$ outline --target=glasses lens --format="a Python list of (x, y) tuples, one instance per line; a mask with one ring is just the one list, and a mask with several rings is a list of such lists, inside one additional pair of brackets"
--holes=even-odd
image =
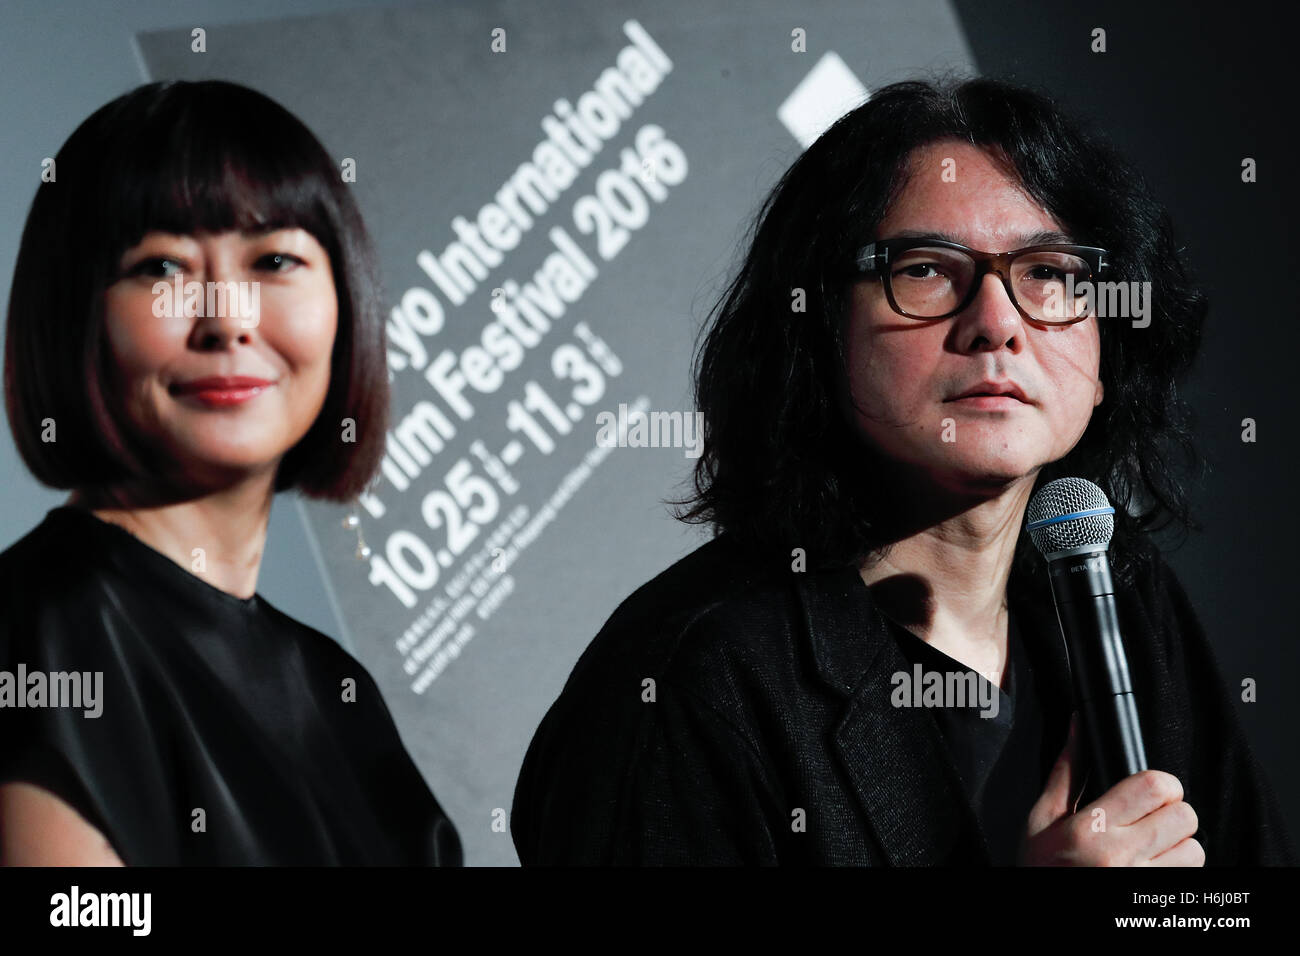
[(1036, 319), (1051, 322), (1072, 321), (1086, 317), (1092, 312), (1093, 298), (1087, 294), (1091, 269), (1086, 259), (1069, 253), (1041, 251), (1026, 254), (1015, 259), (1011, 269), (1012, 283), (1017, 301), (1023, 309)]
[(889, 263), (889, 280), (894, 298), (899, 308), (910, 315), (921, 317), (939, 317), (952, 312), (963, 300), (972, 282), (975, 270), (974, 261), (961, 251), (940, 247), (916, 247), (898, 253)]

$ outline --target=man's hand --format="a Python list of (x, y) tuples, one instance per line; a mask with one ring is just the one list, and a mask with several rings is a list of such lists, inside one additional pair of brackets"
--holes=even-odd
[[(1044, 791), (1030, 812), (1019, 855), (1019, 865), (1096, 866), (1204, 866), (1206, 856), (1199, 842), (1192, 838), (1198, 827), (1196, 812), (1184, 800), (1180, 780), (1164, 771), (1146, 770), (1123, 779), (1093, 802), (1075, 812), (1074, 808), (1082, 788), (1076, 764), (1078, 714), (1074, 714), (1065, 746), (1049, 777)], [(1094, 820), (1105, 826), (1094, 831)]]

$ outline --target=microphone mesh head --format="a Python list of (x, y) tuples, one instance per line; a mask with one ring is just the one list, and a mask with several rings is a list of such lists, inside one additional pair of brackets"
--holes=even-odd
[(1107, 548), (1114, 531), (1114, 510), (1104, 492), (1094, 483), (1074, 476), (1054, 480), (1044, 485), (1029, 502), (1026, 513), (1027, 527), (1033, 544), (1047, 558), (1064, 551), (1085, 547)]

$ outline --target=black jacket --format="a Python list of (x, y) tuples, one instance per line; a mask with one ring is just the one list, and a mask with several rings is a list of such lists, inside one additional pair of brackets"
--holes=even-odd
[[(723, 536), (699, 548), (640, 588), (619, 606), (581, 658), (530, 744), (515, 791), (511, 830), (523, 864), (729, 864), (986, 865), (992, 858), (933, 716), (927, 709), (891, 707), (891, 675), (909, 666), (858, 573), (850, 567), (826, 571), (760, 571)], [(1159, 559), (1116, 597), (1150, 766), (1176, 775), (1199, 819), (1207, 865), (1296, 863), (1274, 795), (1248, 747), (1203, 629), (1173, 572)], [(1039, 641), (1050, 666), (1039, 679), (1050, 705), (1044, 718), (1053, 761), (1064, 744), (1072, 703), (1068, 662), (1049, 592), (1014, 604), (1024, 639)], [(792, 824), (803, 810), (803, 832)]]

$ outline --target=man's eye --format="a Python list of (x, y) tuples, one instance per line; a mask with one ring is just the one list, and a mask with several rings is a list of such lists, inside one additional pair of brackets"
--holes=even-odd
[(260, 258), (257, 263), (259, 267), (268, 269), (274, 272), (285, 272), (304, 264), (304, 260), (286, 253), (271, 253)]
[(1037, 265), (1031, 269), (1028, 277), (1034, 280), (1041, 281), (1057, 281), (1064, 282), (1065, 276), (1065, 271), (1057, 268), (1041, 265)]

